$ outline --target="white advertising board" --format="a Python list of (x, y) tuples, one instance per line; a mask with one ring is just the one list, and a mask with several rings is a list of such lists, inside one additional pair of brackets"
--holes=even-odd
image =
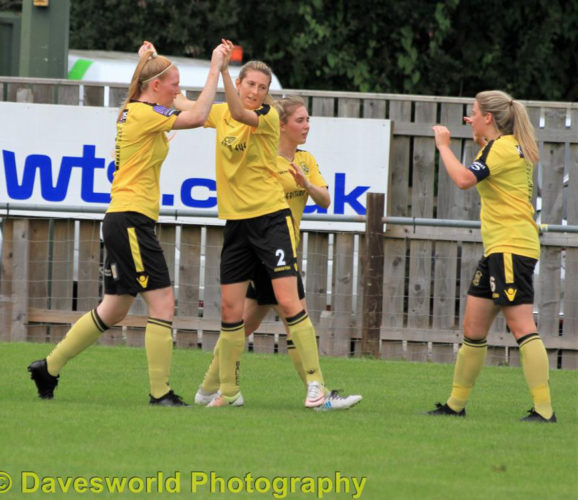
[[(57, 217), (102, 217), (110, 198), (110, 189), (114, 167), (114, 148), (116, 109), (2, 102), (0, 108), (0, 203), (27, 204), (46, 207), (46, 214), (57, 207), (65, 211), (51, 213)], [(308, 143), (302, 147), (315, 156), (331, 193), (332, 203), (326, 214), (331, 215), (365, 215), (366, 192), (387, 193), (390, 150), (391, 126), (389, 120), (312, 117)], [(161, 209), (181, 211), (193, 210), (215, 213), (216, 207), (215, 172), (215, 130), (199, 129), (170, 132), (170, 150), (161, 173)], [(360, 229), (359, 223), (321, 221), (303, 221), (303, 229), (341, 230)], [(177, 221), (185, 223), (220, 224), (215, 218), (178, 217)], [(83, 214), (73, 209), (67, 212), (66, 207), (102, 208), (101, 214)], [(305, 212), (323, 214), (319, 207), (312, 205)]]

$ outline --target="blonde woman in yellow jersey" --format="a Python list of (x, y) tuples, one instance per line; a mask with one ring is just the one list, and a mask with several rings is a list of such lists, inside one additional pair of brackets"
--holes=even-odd
[(51, 400), (61, 370), (67, 362), (95, 342), (105, 330), (119, 322), (126, 316), (137, 294), (141, 293), (148, 307), (148, 320), (145, 332), (145, 345), (147, 354), (150, 388), (150, 404), (164, 406), (187, 406), (169, 385), (169, 379), (172, 349), (172, 323), (174, 311), (174, 298), (168, 268), (154, 228), (159, 212), (160, 189), (159, 185), (160, 169), (168, 151), (167, 132), (173, 129), (195, 128), (203, 125), (213, 102), (221, 68), (231, 49), (222, 43), (213, 52), (207, 83), (193, 108), (181, 113), (171, 106), (179, 93), (179, 71), (167, 58), (157, 55), (153, 46), (145, 43), (139, 52), (140, 57), (129, 88), (127, 99), (121, 108), (117, 121), (116, 152), (116, 167), (111, 192), (111, 202), (102, 226), (105, 247), (107, 251), (105, 264), (104, 297), (97, 307), (83, 316), (74, 324), (65, 337), (46, 358), (32, 363), (28, 369), (37, 386), (39, 397)]
[[(309, 196), (321, 208), (328, 208), (331, 201), (327, 185), (320, 172), (316, 160), (309, 152), (297, 148), (305, 143), (310, 129), (308, 112), (302, 99), (298, 97), (285, 97), (274, 103), (280, 119), (280, 135), (276, 168), (276, 172), (283, 189), (291, 211), (297, 241), (302, 216)], [(300, 377), (307, 387), (307, 379), (301, 358), (291, 338), (288, 326), (277, 304), (271, 278), (264, 266), (259, 265), (249, 286), (244, 304), (245, 335), (248, 336), (256, 330), (272, 306), (276, 309), (284, 321), (288, 337), (288, 352)], [(200, 387), (195, 396), (195, 403), (207, 405), (215, 396), (219, 388), (219, 360), (218, 349)], [(326, 391), (324, 403), (316, 409), (329, 410), (346, 409), (358, 403), (363, 398), (358, 395), (342, 397), (335, 391)], [(302, 309), (306, 311), (305, 293), (300, 273), (297, 277), (298, 293)]]
[[(313, 408), (323, 404), (325, 394), (318, 356), (315, 330), (297, 294), (297, 280), (296, 237), (290, 211), (276, 173), (276, 160), (279, 137), (279, 115), (267, 100), (272, 73), (270, 67), (259, 61), (250, 61), (242, 67), (234, 85), (226, 65), (221, 72), (225, 89), (226, 103), (214, 105), (205, 126), (216, 128), (216, 179), (219, 217), (226, 220), (220, 270), (221, 284), (221, 331), (216, 349), (219, 360), (219, 372), (220, 386), (218, 395), (209, 403), (209, 407), (240, 406), (244, 403), (239, 387), (238, 370), (245, 341), (245, 331), (243, 319), (244, 303), (249, 281), (253, 279), (258, 266), (263, 265), (272, 281), (275, 295), (281, 311), (287, 319), (292, 338), (302, 359), (308, 383), (305, 405)], [(231, 47), (232, 42), (222, 41)]]
[(439, 125), (433, 127), (437, 147), (449, 176), (460, 189), (468, 189), (475, 185), (481, 198), (481, 230), (484, 252), (469, 288), (464, 319), (464, 339), (456, 361), (452, 392), (446, 403), (428, 413), (432, 415), (465, 416), (465, 408), (469, 395), (485, 361), (487, 350), (486, 338), (490, 327), (500, 309), (519, 346), (523, 372), (533, 400), (533, 406), (522, 420), (534, 422), (557, 422), (550, 399), (548, 357), (543, 343), (539, 336), (533, 315), (533, 271), (540, 254), (538, 230), (533, 218), (534, 209), (531, 203), (533, 166), (538, 163), (539, 157), (533, 128), (524, 105), (502, 91), (484, 91), (476, 95), (471, 116), (464, 119), (472, 128), (474, 141), (482, 147), (474, 162), (468, 167), (463, 166), (450, 149), (450, 133), (446, 127)]

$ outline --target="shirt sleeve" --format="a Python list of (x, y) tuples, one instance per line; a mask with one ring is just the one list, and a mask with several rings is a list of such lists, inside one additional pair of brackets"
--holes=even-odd
[(172, 129), (179, 113), (175, 108), (171, 108), (159, 105), (155, 105), (153, 106), (148, 106), (144, 109), (145, 114), (143, 118), (141, 129), (143, 134), (153, 134), (161, 132), (166, 132)]
[(222, 116), (225, 109), (226, 103), (221, 103), (212, 105), (207, 119), (203, 126), (205, 128), (217, 128), (217, 124), (221, 119)]
[(308, 177), (309, 181), (312, 184), (318, 187), (328, 187), (328, 186), (321, 173), (318, 165), (316, 160), (312, 154), (308, 154), (307, 163), (308, 163), (309, 171)]
[(473, 162), (467, 169), (471, 171), (475, 176), (478, 182), (482, 181), (490, 175), (491, 171), (487, 161), (490, 151), (495, 141), (490, 141), (478, 154), (476, 158)]
[(280, 125), (279, 116), (275, 108), (265, 103), (262, 107), (254, 111), (258, 115), (259, 121), (258, 126), (253, 129), (253, 133), (258, 134), (267, 134), (278, 135), (279, 133)]

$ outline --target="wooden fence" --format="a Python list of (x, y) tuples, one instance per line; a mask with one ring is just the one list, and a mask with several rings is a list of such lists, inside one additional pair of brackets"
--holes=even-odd
[[(466, 290), (482, 250), (479, 230), (390, 224), (383, 231), (381, 200), (372, 196), (368, 198), (368, 223), (357, 233), (304, 233), (302, 255), (308, 304), (320, 338), (320, 348), (323, 354), (344, 356), (370, 353), (389, 359), (453, 362), (460, 341)], [(80, 313), (94, 306), (101, 292), (100, 270), (102, 259), (98, 221), (24, 219), (8, 217), (3, 219), (3, 242), (0, 293), (0, 327), (3, 340), (57, 341)], [(449, 180), (437, 158), (431, 125), (439, 122), (451, 127), (453, 151), (467, 164), (476, 153), (469, 128), (461, 121), (472, 105), (472, 99), (382, 94), (365, 94), (287, 90), (282, 93), (304, 95), (312, 115), (391, 119), (393, 124), (389, 187), (390, 198), (385, 201), (387, 216), (460, 220), (478, 220), (479, 200), (475, 190), (459, 191)], [(170, 265), (179, 262), (174, 277), (177, 286), (176, 341), (178, 346), (212, 348), (219, 328), (218, 257), (222, 236), (220, 228), (187, 225), (161, 224), (158, 232)], [(543, 232), (542, 256), (536, 281), (536, 318), (553, 367), (578, 369), (578, 234)], [(541, 202), (540, 223), (578, 225), (578, 199), (567, 194), (578, 192), (578, 103), (526, 102), (540, 141), (541, 162), (535, 174), (536, 195)], [(122, 87), (55, 80), (28, 79), (0, 77), (0, 100), (87, 105), (119, 105), (126, 89)], [(489, 337), (488, 364), (519, 364), (517, 346), (499, 315)], [(138, 301), (123, 324), (102, 337), (102, 342), (142, 345), (145, 308)], [(286, 348), (282, 326), (271, 314), (252, 340), (252, 349), (261, 352), (284, 352)]]

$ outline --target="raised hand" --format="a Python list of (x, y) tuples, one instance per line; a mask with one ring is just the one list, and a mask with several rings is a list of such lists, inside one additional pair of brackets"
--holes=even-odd
[(435, 125), (431, 128), (434, 132), (436, 147), (439, 149), (450, 145), (450, 133), (448, 128), (442, 125)]
[(223, 44), (219, 44), (213, 51), (212, 53), (211, 62), (212, 65), (217, 66), (218, 70), (221, 71), (224, 63), (225, 57), (225, 50)]
[(293, 162), (290, 162), (289, 172), (293, 177), (295, 181), (298, 185), (302, 187), (307, 188), (309, 183), (306, 176), (300, 167)]
[(141, 57), (145, 52), (149, 50), (153, 50), (155, 56), (157, 55), (157, 51), (152, 43), (145, 40), (141, 46), (138, 51), (138, 56)]
[(224, 70), (228, 67), (230, 60), (232, 56), (234, 45), (230, 40), (226, 39), (222, 39), (221, 41), (223, 46), (226, 48), (227, 54), (225, 64), (223, 68)]

